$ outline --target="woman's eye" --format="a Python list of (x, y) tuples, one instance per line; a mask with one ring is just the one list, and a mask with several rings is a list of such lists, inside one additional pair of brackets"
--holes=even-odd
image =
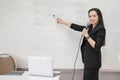
[(93, 17), (96, 17), (96, 15), (93, 15)]
[(91, 17), (90, 15), (89, 17)]

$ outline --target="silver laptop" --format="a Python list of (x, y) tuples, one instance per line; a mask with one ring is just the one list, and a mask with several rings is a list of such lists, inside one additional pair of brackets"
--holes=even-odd
[(35, 76), (41, 76), (50, 77), (54, 77), (60, 74), (60, 72), (54, 72), (53, 69), (53, 58), (51, 57), (43, 57), (33, 56), (29, 56), (28, 58), (28, 62), (29, 74)]

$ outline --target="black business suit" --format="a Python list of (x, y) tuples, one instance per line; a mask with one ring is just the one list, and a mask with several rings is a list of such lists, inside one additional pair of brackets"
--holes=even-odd
[[(102, 25), (99, 24), (98, 23), (94, 29), (91, 28), (93, 28), (92, 25), (88, 26), (88, 30), (89, 28), (88, 33), (89, 35), (96, 43), (95, 42), (95, 46), (94, 49), (84, 37), (81, 47), (81, 50), (82, 60), (84, 64), (84, 80), (98, 80), (97, 77), (98, 77), (98, 73), (99, 69), (101, 66), (101, 48), (103, 44), (105, 37), (106, 30), (105, 29)], [(71, 28), (78, 31), (82, 31), (85, 26), (83, 26), (71, 23), (73, 24), (69, 27)], [(90, 72), (90, 74), (91, 76), (87, 78), (89, 78), (96, 75), (96, 79), (90, 78), (92, 79), (88, 79), (86, 78), (89, 72)], [(93, 70), (93, 75), (91, 75), (92, 73)]]

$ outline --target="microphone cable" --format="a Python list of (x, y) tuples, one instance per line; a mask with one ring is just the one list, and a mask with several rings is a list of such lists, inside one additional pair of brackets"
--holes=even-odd
[[(76, 63), (77, 61), (80, 48), (82, 39), (83, 37), (83, 35), (81, 35), (79, 42), (78, 48), (75, 60), (74, 65), (73, 73), (72, 78), (72, 80), (74, 80), (75, 73), (76, 69), (75, 71), (76, 67)], [(89, 29), (90, 24), (91, 26), (90, 22), (87, 22), (86, 29)]]
[(76, 70), (75, 71), (76, 67), (76, 64), (78, 57), (80, 49), (80, 47), (83, 35), (81, 35), (79, 42), (78, 48), (75, 60), (74, 65), (73, 73), (72, 78), (72, 80), (74, 80), (74, 78)]

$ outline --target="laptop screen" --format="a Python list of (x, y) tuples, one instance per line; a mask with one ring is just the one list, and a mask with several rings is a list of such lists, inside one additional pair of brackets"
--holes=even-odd
[(43, 57), (33, 56), (29, 56), (28, 58), (28, 62), (29, 74), (32, 75), (45, 76), (53, 76), (53, 61), (52, 57)]

